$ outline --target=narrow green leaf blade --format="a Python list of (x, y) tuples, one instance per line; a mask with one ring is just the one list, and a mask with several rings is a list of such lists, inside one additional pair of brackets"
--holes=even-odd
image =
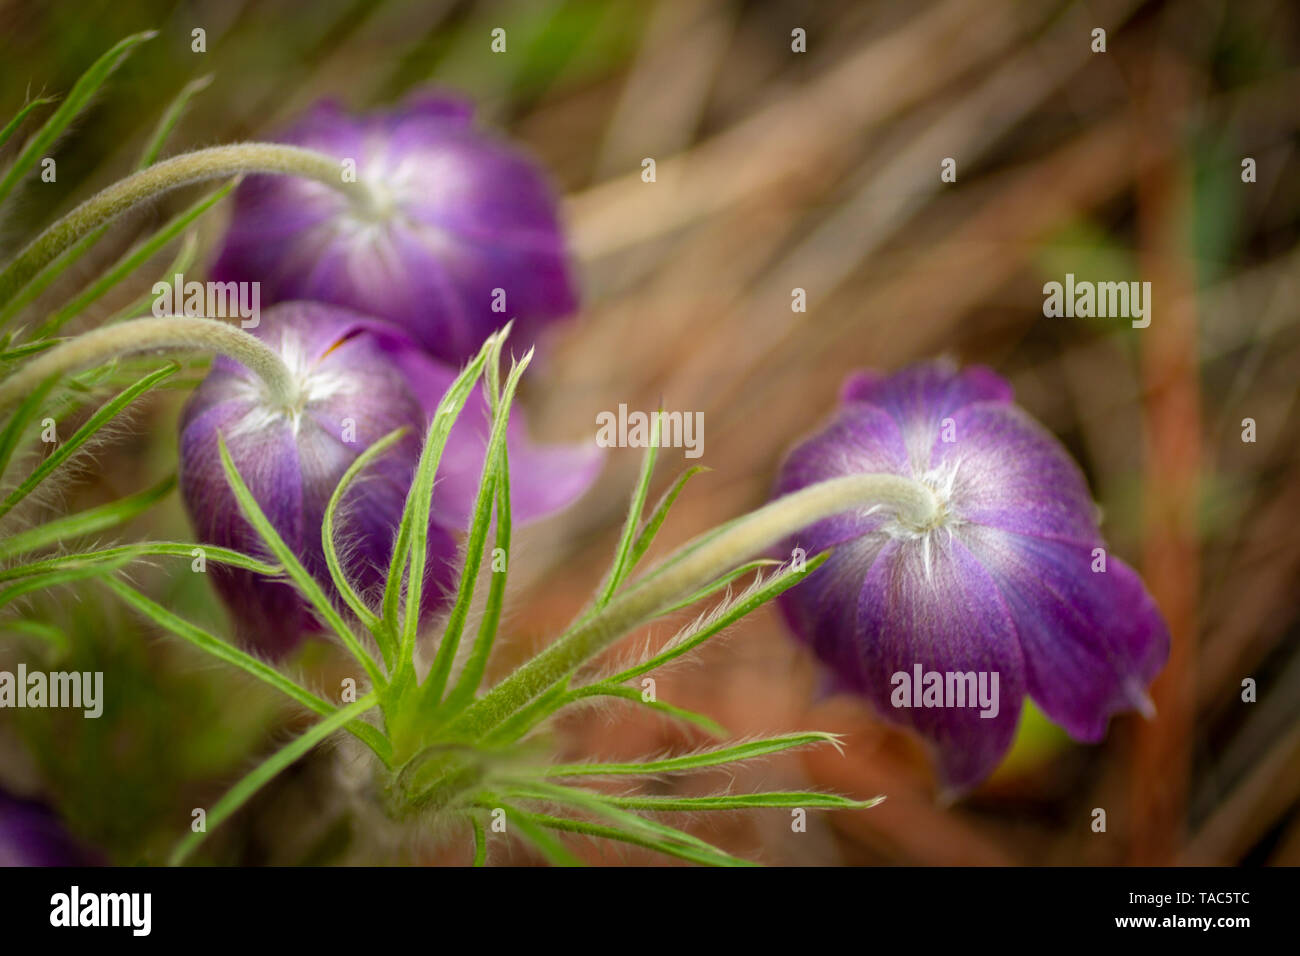
[(244, 516), (257, 532), (298, 590), (320, 616), (326, 622), (365, 671), (374, 687), (385, 688), (387, 682), (369, 653), (362, 646), (320, 586), (281, 537), (264, 513), (239, 473), (231, 457), (223, 437), (219, 436), (218, 443), (223, 469)]
[(26, 103), (6, 126), (0, 132), (0, 147), (4, 146), (22, 124), (30, 113), (42, 106), (56, 102), (56, 97), (39, 97)]
[(519, 362), (513, 365), (499, 399), (493, 401), (495, 412), (474, 509), (474, 515), (465, 549), (465, 558), (456, 598), (449, 614), (442, 641), (427, 680), (424, 693), (426, 706), (433, 707), (440, 701), (455, 658), (473, 597), (496, 499), (496, 484), (506, 458), (506, 436), (510, 411), (518, 384), (533, 355), (531, 349)]
[(619, 684), (658, 668), (684, 655), (725, 630), (756, 609), (797, 584), (823, 564), (830, 557), (830, 552), (823, 552), (808, 561), (801, 571), (786, 570), (775, 575), (729, 606), (705, 616), (695, 625), (685, 631), (657, 653), (641, 663), (602, 680), (605, 684)]
[(32, 473), (0, 504), (0, 518), (7, 514), (61, 465), (69, 459), (107, 424), (138, 398), (175, 373), (181, 367), (175, 363), (169, 364), (143, 377), (100, 408), (65, 442), (39, 463)]
[(698, 474), (711, 470), (704, 466), (696, 466), (688, 469), (679, 476), (661, 498), (634, 541), (629, 557), (628, 572), (632, 571), (652, 544), (667, 517), (669, 511), (691, 478)]
[(614, 557), (613, 563), (595, 601), (594, 609), (599, 610), (607, 605), (631, 569), (631, 555), (634, 545), (637, 529), (641, 522), (657, 457), (662, 415), (657, 411), (652, 421), (650, 438)]
[[(469, 363), (445, 393), (429, 423), (419, 462), (408, 493), (386, 582), (383, 604), (383, 616), (387, 625), (396, 633), (400, 630), (401, 638), (394, 684), (399, 694), (406, 684), (415, 680), (413, 658), (427, 553), (428, 526), (434, 478), (448, 437), (483, 370), (484, 364), (501, 339), (499, 334), (488, 338), (473, 361)], [(407, 586), (406, 620), (399, 622), (403, 577), (408, 567)]]
[[(114, 577), (101, 578), (104, 585), (144, 617), (210, 655), (245, 672), (280, 691), (292, 700), (315, 713), (329, 717), (339, 713), (335, 707), (260, 660), (187, 621), (153, 601), (142, 593)], [(391, 759), (391, 750), (386, 739), (371, 725), (361, 721), (347, 721), (347, 729), (368, 745), (386, 765)]]
[(602, 683), (584, 687), (570, 693), (567, 697), (555, 710), (587, 698), (608, 697), (622, 699), (644, 706), (668, 716), (693, 725), (714, 737), (722, 738), (728, 736), (728, 730), (706, 715), (661, 701), (644, 699), (641, 691), (635, 688), (617, 684)]
[(322, 525), (322, 544), (328, 568), (335, 586), (353, 612), (375, 638), (390, 670), (393, 665), (392, 656), (395, 652), (394, 635), (384, 626), (382, 620), (367, 606), (346, 576), (338, 556), (335, 531), (336, 515), (344, 495), (365, 468), (407, 434), (407, 428), (399, 428), (382, 437), (365, 450), (348, 468), (338, 483), (327, 505)]
[(168, 556), (181, 557), (191, 560), (201, 556), (204, 560), (239, 568), (268, 576), (275, 576), (281, 574), (282, 568), (229, 549), (184, 542), (141, 542), (84, 552), (65, 554), (33, 562), (0, 569), (0, 581), (12, 580), (46, 572), (92, 565), (113, 564), (122, 558), (126, 564), (139, 558)]
[(168, 106), (148, 141), (136, 169), (144, 169), (154, 164), (158, 159), (173, 130), (181, 118), (193, 97), (210, 86), (213, 78), (211, 73), (189, 81), (181, 90)]
[(595, 775), (622, 775), (643, 776), (687, 771), (716, 766), (752, 759), (795, 748), (828, 743), (838, 746), (838, 736), (821, 732), (803, 732), (744, 742), (740, 744), (700, 751), (675, 757), (631, 763), (598, 763), (555, 765), (544, 770), (547, 777), (561, 777)]
[(0, 542), (0, 562), (68, 539), (96, 533), (123, 523), (137, 516), (167, 495), (175, 487), (176, 479), (173, 474), (151, 488), (111, 503), (66, 516), (13, 535)]
[(27, 395), (22, 400), (14, 409), (0, 436), (0, 477), (4, 474), (13, 455), (22, 441), (23, 434), (39, 413), (45, 401), (57, 383), (57, 377), (52, 376)]
[(463, 671), (446, 704), (449, 711), (453, 712), (465, 706), (473, 700), (485, 674), (499, 628), (507, 582), (512, 530), (509, 463), (507, 454), (502, 460), (497, 479), (495, 514), (497, 526), (494, 550), (505, 556), (506, 564), (500, 572), (494, 568), (489, 587), (489, 592), (474, 645)]
[(36, 164), (54, 142), (86, 107), (124, 58), (140, 44), (156, 36), (158, 31), (147, 31), (126, 37), (101, 56), (79, 79), (57, 109), (30, 141), (0, 181), (0, 202), (4, 201), (20, 179)]
[(233, 786), (216, 804), (207, 815), (205, 830), (190, 832), (175, 849), (169, 861), (169, 865), (179, 865), (204, 841), (206, 837), (253, 796), (263, 786), (331, 735), (377, 705), (375, 694), (371, 693), (322, 720), (265, 760)]
[(781, 792), (780, 791), (691, 797), (636, 796), (624, 797), (602, 795), (601, 799), (616, 807), (636, 811), (661, 812), (727, 811), (745, 809), (781, 808), (832, 809), (858, 810), (872, 808), (885, 800), (883, 796), (861, 801), (835, 794), (812, 792)]

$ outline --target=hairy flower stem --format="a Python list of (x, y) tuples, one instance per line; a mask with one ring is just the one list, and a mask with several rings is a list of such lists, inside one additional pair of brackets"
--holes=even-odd
[(117, 357), (138, 352), (159, 352), (192, 351), (217, 353), (231, 357), (258, 375), (267, 386), (270, 400), (277, 406), (291, 407), (296, 399), (297, 385), (291, 372), (277, 353), (254, 336), (234, 326), (213, 319), (186, 317), (162, 317), (137, 319), (87, 332), (41, 354), (0, 383), (0, 411), (19, 400), (52, 377), (103, 364)]
[[(582, 664), (643, 623), (808, 526), (841, 512), (880, 507), (893, 511), (902, 523), (919, 528), (930, 526), (941, 514), (941, 504), (927, 484), (893, 474), (862, 474), (831, 479), (787, 495), (685, 545), (642, 580), (597, 611), (584, 617), (549, 647), (514, 672), (445, 728), (449, 739), (478, 740), (512, 714), (573, 673)], [(421, 781), (422, 799), (441, 800), (435, 794), (450, 785), (450, 774), (439, 773), (434, 780), (426, 773)]]
[(315, 180), (346, 195), (368, 216), (378, 215), (381, 207), (373, 192), (360, 182), (344, 182), (340, 160), (319, 152), (289, 145), (262, 143), (244, 143), (198, 150), (168, 159), (121, 180), (87, 200), (45, 230), (16, 256), (0, 275), (0, 306), (4, 305), (51, 262), (86, 235), (142, 203), (171, 190), (194, 183), (236, 175), (261, 173), (295, 175)]

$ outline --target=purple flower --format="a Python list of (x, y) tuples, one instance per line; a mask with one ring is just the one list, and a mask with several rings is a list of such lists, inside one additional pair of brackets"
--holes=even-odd
[[(375, 440), (404, 425), (410, 432), (371, 464), (344, 496), (336, 525), (341, 563), (362, 597), (376, 599), (382, 590), (396, 532), (429, 418), (458, 371), (431, 358), (398, 328), (348, 311), (315, 303), (287, 303), (262, 312), (258, 336), (281, 355), (299, 384), (298, 406), (280, 409), (268, 400), (266, 385), (239, 362), (220, 356), (183, 411), (180, 440), (180, 483), (185, 504), (202, 542), (265, 557), (267, 549), (240, 512), (221, 465), (217, 435), (221, 434), (242, 477), (275, 529), (327, 592), (331, 581), (321, 545), (321, 523), (330, 497), (346, 469)], [(441, 607), (455, 571), (456, 532), (467, 529), (485, 452), (489, 423), (481, 390), (476, 390), (454, 427), (441, 460), (432, 506), (422, 614)], [(538, 448), (530, 444), (516, 412), (507, 433), (514, 521), (526, 521), (562, 508), (585, 491), (600, 470), (600, 450), (592, 446)], [(241, 641), (274, 657), (290, 651), (305, 633), (321, 630), (311, 609), (290, 584), (215, 564), (208, 571), (235, 618)]]
[(1170, 634), (1136, 571), (1106, 552), (1084, 476), (1055, 437), (1013, 403), (1010, 385), (985, 367), (956, 368), (935, 362), (912, 366), (890, 377), (869, 373), (852, 376), (842, 390), (844, 405), (828, 426), (790, 452), (778, 476), (778, 496), (841, 474), (884, 472), (910, 477), (930, 486), (941, 504), (940, 516), (928, 527), (909, 527), (884, 507), (841, 514), (805, 529), (788, 547), (801, 546), (809, 555), (834, 547), (828, 562), (780, 599), (793, 630), (828, 667), (837, 687), (867, 697), (885, 717), (913, 728), (935, 748), (944, 782), (959, 793), (991, 774), (1011, 744), (1025, 693), (1076, 739), (1093, 743), (1103, 737), (1111, 714), (1130, 709), (1150, 710), (1145, 689), (1167, 659)]
[(0, 866), (84, 866), (99, 865), (104, 861), (72, 837), (66, 830), (56, 815), (45, 804), (17, 798), (0, 790)]
[(237, 189), (231, 224), (212, 277), (215, 281), (260, 281), (262, 301), (313, 300), (350, 308), (400, 326), (435, 356), (454, 363), (471, 358), (488, 335), (514, 318), (513, 343), (527, 347), (545, 323), (576, 311), (576, 294), (558, 221), (556, 197), (539, 167), (519, 150), (472, 127), (470, 105), (446, 96), (422, 98), (392, 111), (350, 117), (335, 102), (320, 103), (279, 139), (354, 162), (356, 178), (376, 197), (377, 210), (360, 214), (344, 195), (318, 182), (287, 176), (252, 176)]

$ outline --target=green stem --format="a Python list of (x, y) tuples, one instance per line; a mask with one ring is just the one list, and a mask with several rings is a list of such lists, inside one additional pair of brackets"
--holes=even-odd
[(122, 355), (145, 351), (205, 351), (227, 355), (249, 368), (267, 384), (271, 401), (277, 405), (292, 406), (296, 398), (297, 385), (291, 372), (277, 353), (253, 335), (223, 322), (204, 318), (182, 317), (162, 317), (138, 319), (90, 331), (42, 353), (0, 384), (0, 411), (19, 400), (50, 378), (102, 364)]
[(883, 506), (895, 513), (899, 522), (921, 529), (931, 526), (940, 516), (943, 508), (932, 490), (922, 482), (892, 474), (862, 474), (831, 479), (783, 497), (684, 546), (656, 570), (600, 610), (584, 618), (547, 649), (523, 665), (452, 723), (448, 732), (475, 740), (564, 678), (591, 657), (677, 601), (719, 578), (723, 574), (820, 520), (842, 512)]
[(115, 183), (82, 203), (39, 235), (0, 274), (0, 307), (6, 303), (46, 266), (83, 237), (140, 204), (176, 188), (203, 181), (244, 174), (274, 174), (297, 175), (320, 182), (348, 196), (368, 218), (383, 215), (383, 203), (361, 182), (344, 182), (340, 159), (318, 152), (284, 144), (244, 143), (198, 150), (165, 160)]

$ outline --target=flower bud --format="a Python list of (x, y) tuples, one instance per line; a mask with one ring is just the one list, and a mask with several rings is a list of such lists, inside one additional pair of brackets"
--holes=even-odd
[[(218, 440), (221, 435), (242, 478), (277, 532), (326, 592), (335, 596), (320, 537), (327, 504), (344, 472), (371, 443), (402, 426), (409, 432), (370, 464), (344, 495), (336, 520), (337, 549), (347, 578), (361, 595), (377, 606), (427, 423), (458, 371), (431, 358), (398, 328), (337, 308), (314, 303), (289, 303), (264, 311), (257, 335), (282, 358), (292, 373), (296, 393), (290, 403), (273, 398), (266, 384), (239, 362), (220, 356), (189, 402), (180, 423), (180, 481), (182, 496), (200, 541), (270, 559), (265, 545), (241, 513), (221, 463)], [(444, 605), (455, 574), (456, 534), (467, 527), (483, 463), (488, 433), (486, 402), (477, 388), (452, 430), (442, 458), (432, 504), (422, 615), (428, 615)], [(291, 584), (214, 563), (205, 568), (234, 616), (240, 641), (273, 657), (295, 648), (304, 634), (322, 630), (312, 610)], [(593, 447), (533, 447), (513, 417), (506, 436), (512, 471), (512, 518), (523, 522), (561, 508), (585, 491), (600, 468), (599, 450)]]
[(340, 158), (340, 176), (353, 176), (368, 201), (359, 203), (319, 182), (287, 176), (251, 176), (237, 189), (231, 223), (212, 277), (218, 281), (259, 281), (263, 303), (311, 299), (348, 308), (397, 324), (435, 356), (455, 364), (471, 358), (489, 334), (514, 319), (512, 343), (526, 348), (546, 323), (576, 310), (576, 294), (558, 221), (556, 197), (539, 167), (518, 149), (473, 128), (469, 105), (446, 96), (422, 98), (390, 111), (350, 117), (334, 102), (319, 103), (279, 139)]
[(1058, 440), (1012, 402), (1011, 386), (988, 369), (931, 362), (910, 367), (892, 376), (858, 374), (842, 389), (843, 406), (827, 427), (789, 452), (779, 475), (777, 496), (841, 474), (884, 472), (906, 476), (931, 488), (939, 503), (938, 515), (926, 527), (911, 526), (883, 507), (841, 514), (807, 528), (787, 544), (811, 554), (835, 548), (825, 565), (779, 599), (794, 633), (828, 666), (834, 686), (868, 698), (885, 718), (913, 728), (934, 747), (944, 781), (954, 792), (968, 789), (992, 772), (1010, 746), (1025, 695), (1080, 742), (1102, 740), (1111, 714), (1131, 709), (1151, 710), (1145, 689), (1167, 660), (1170, 633), (1137, 573), (1106, 551), (1084, 476)]

